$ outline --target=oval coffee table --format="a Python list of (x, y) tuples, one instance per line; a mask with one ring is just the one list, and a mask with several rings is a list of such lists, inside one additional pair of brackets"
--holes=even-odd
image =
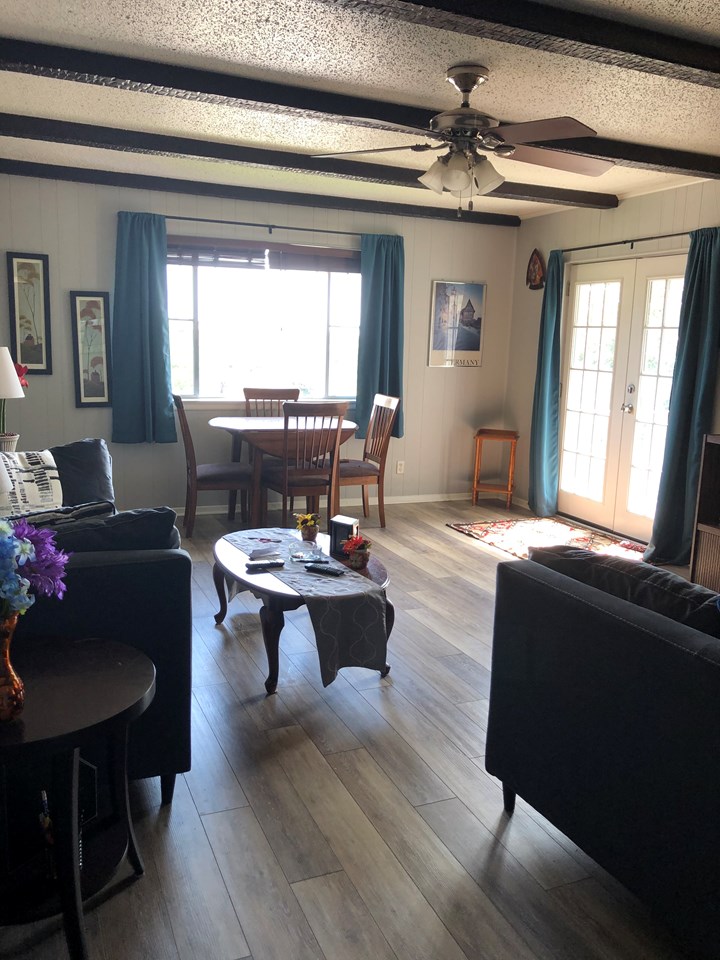
[[(257, 573), (248, 572), (245, 566), (250, 556), (224, 538), (215, 543), (214, 552), (213, 578), (221, 608), (214, 618), (217, 624), (222, 623), (227, 613), (226, 577), (231, 578), (243, 589), (250, 592), (263, 603), (259, 612), (268, 664), (268, 675), (264, 685), (268, 694), (276, 692), (279, 673), (279, 640), (285, 621), (283, 613), (300, 608), (305, 602), (304, 598), (294, 589), (273, 575), (272, 571)], [(372, 554), (367, 567), (364, 571), (354, 571), (367, 577), (384, 590), (388, 586), (389, 578), (386, 567)], [(386, 598), (386, 627), (388, 639), (394, 623), (394, 606)], [(317, 544), (327, 556), (330, 552), (330, 536), (318, 533)], [(387, 664), (380, 672), (382, 677), (387, 676), (391, 667)], [(254, 530), (240, 531), (251, 539)]]

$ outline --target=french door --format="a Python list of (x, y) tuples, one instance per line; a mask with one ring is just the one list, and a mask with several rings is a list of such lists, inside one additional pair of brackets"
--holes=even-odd
[(578, 265), (570, 269), (564, 357), (559, 498), (559, 511), (638, 540), (650, 539), (664, 449), (671, 386), (676, 350), (685, 261), (685, 255)]

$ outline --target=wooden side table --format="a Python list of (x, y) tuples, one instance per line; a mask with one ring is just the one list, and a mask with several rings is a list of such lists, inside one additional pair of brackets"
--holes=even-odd
[[(146, 655), (124, 644), (101, 639), (71, 640), (59, 638), (18, 643), (13, 651), (13, 663), (26, 686), (26, 701), (23, 713), (14, 721), (0, 725), (0, 821), (4, 828), (0, 843), (0, 925), (29, 922), (62, 912), (70, 960), (88, 960), (81, 902), (108, 883), (125, 854), (137, 875), (143, 874), (143, 865), (135, 840), (128, 804), (126, 764), (128, 724), (148, 707), (155, 693), (155, 667)], [(30, 795), (39, 814), (41, 792), (46, 789), (53, 840), (52, 850), (55, 876), (49, 875), (43, 858), (23, 851), (28, 847), (32, 852), (34, 834), (19, 833), (12, 819), (13, 806), (7, 803), (14, 790)], [(79, 833), (78, 782), (81, 757), (89, 752), (103, 757), (103, 783), (107, 794), (102, 816)], [(16, 856), (10, 859), (7, 843), (13, 843)]]
[[(475, 461), (473, 477), (472, 500), (472, 505), (476, 505), (479, 491), (504, 493), (506, 498), (506, 509), (510, 508), (512, 504), (516, 450), (519, 433), (514, 431), (497, 429), (481, 428), (475, 433)], [(510, 455), (507, 481), (505, 485), (482, 483), (479, 480), (482, 458), (482, 449), (484, 440), (492, 440), (510, 443)]]

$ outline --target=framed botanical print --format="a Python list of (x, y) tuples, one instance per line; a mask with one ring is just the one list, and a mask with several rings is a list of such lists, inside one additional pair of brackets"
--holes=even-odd
[(475, 282), (433, 281), (432, 286), (429, 355), (428, 365), (443, 367), (481, 367), (486, 293), (486, 284)]
[(52, 374), (48, 255), (8, 252), (7, 257), (11, 351), (15, 360), (26, 366), (29, 374)]
[(103, 292), (70, 291), (75, 377), (76, 407), (97, 406), (111, 406), (110, 338), (109, 329), (109, 293)]

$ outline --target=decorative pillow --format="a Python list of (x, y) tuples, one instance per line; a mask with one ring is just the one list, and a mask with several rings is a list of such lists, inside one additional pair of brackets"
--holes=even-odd
[(563, 574), (713, 636), (720, 637), (720, 613), (717, 602), (718, 594), (668, 571), (649, 564), (601, 554), (566, 545), (558, 545), (544, 548), (529, 548), (529, 558)]
[(96, 501), (115, 501), (112, 479), (112, 459), (104, 439), (87, 438), (50, 448), (50, 452), (54, 457), (63, 491), (63, 506), (85, 504)]
[(32, 511), (46, 510), (62, 506), (63, 500), (63, 493), (55, 460), (49, 450), (14, 453), (0, 453), (1, 458), (12, 484), (12, 490), (7, 493), (0, 493), (0, 516), (9, 517), (24, 515)]
[(176, 514), (169, 506), (122, 511), (109, 516), (74, 521), (55, 526), (56, 544), (60, 549), (70, 552), (109, 551), (177, 548), (180, 544), (180, 536), (175, 526)]

